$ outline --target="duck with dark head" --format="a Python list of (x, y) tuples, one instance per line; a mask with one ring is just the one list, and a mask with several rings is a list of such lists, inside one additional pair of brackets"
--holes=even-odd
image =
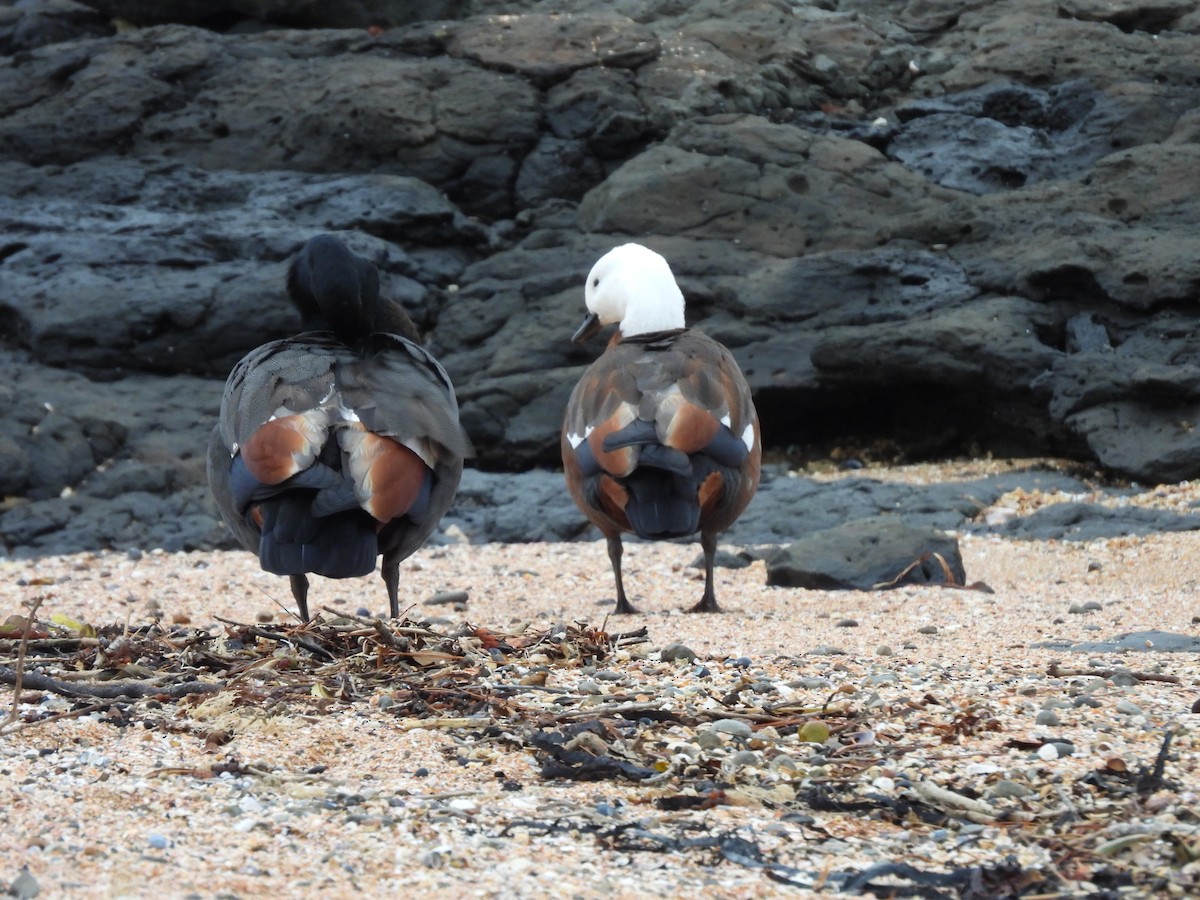
[(293, 259), (287, 275), (287, 290), (301, 317), (301, 334), (256, 347), (235, 366), (226, 383), (219, 420), (209, 439), (208, 480), (223, 518), (243, 546), (257, 554), (264, 570), (288, 577), (301, 619), (308, 620), (308, 574), (342, 579), (371, 573), (379, 556), (392, 618), (399, 615), (399, 563), (425, 543), (454, 498), (471, 445), (460, 424), (454, 389), (443, 367), (420, 344), (417, 329), (399, 304), (381, 294), (377, 268), (329, 234), (310, 239)]

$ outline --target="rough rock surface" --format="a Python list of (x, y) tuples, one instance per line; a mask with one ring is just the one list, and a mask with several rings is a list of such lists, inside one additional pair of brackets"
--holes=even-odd
[(911, 527), (894, 518), (879, 517), (851, 521), (797, 541), (771, 555), (767, 561), (767, 584), (821, 590), (871, 590), (879, 585), (930, 584), (965, 584), (966, 575), (956, 539), (935, 529)]
[[(136, 543), (208, 547), (219, 541), (196, 462), (228, 368), (244, 350), (293, 328), (282, 285), (285, 259), (316, 231), (336, 231), (378, 263), (387, 289), (410, 309), (455, 380), (481, 468), (508, 471), (556, 465), (558, 420), (573, 381), (601, 347), (567, 343), (582, 312), (581, 281), (592, 261), (613, 243), (638, 238), (668, 255), (687, 294), (690, 319), (732, 347), (755, 390), (769, 451), (886, 439), (913, 457), (976, 451), (1066, 454), (1150, 483), (1200, 475), (1200, 253), (1200, 16), (1193, 3), (1150, 0), (1039, 2), (820, 0), (554, 2), (197, 0), (27, 0), (0, 9), (0, 383), (9, 412), (0, 428), (1, 535), (7, 548)], [(487, 528), (513, 539), (569, 531), (568, 520), (508, 521), (499, 508)]]

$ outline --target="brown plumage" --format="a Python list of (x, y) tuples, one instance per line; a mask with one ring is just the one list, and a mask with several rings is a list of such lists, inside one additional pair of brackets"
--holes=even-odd
[(592, 269), (584, 292), (589, 315), (572, 340), (581, 341), (607, 323), (621, 323), (603, 355), (583, 374), (568, 403), (560, 445), (568, 488), (577, 505), (606, 537), (616, 585), (618, 613), (635, 612), (625, 593), (621, 571), (622, 533), (635, 533), (649, 540), (699, 535), (705, 559), (705, 593), (691, 611), (719, 612), (713, 584), (713, 564), (718, 536), (742, 514), (758, 487), (761, 459), (759, 424), (748, 385), (728, 349), (705, 334), (685, 328), (682, 295), (664, 258), (635, 243), (610, 250)]
[(219, 422), (209, 438), (208, 479), (223, 518), (245, 548), (255, 551), (264, 570), (288, 576), (301, 618), (308, 620), (308, 574), (340, 578), (370, 574), (379, 555), (392, 617), (398, 616), (399, 563), (423, 544), (453, 500), (470, 444), (459, 423), (454, 390), (442, 366), (419, 345), (416, 329), (398, 304), (379, 295), (378, 273), (368, 261), (356, 256), (331, 235), (321, 235), (308, 242), (289, 267), (288, 292), (301, 314), (303, 333), (258, 347), (239, 362), (227, 381)]

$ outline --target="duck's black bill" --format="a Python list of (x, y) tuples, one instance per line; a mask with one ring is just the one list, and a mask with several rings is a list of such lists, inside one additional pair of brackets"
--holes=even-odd
[(589, 313), (571, 338), (572, 344), (578, 344), (587, 340), (597, 333), (602, 327), (597, 313)]

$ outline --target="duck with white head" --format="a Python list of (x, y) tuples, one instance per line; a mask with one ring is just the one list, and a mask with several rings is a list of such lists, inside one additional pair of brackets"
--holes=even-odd
[(761, 462), (760, 425), (748, 385), (731, 353), (722, 344), (685, 324), (685, 299), (665, 258), (641, 244), (631, 243), (613, 248), (595, 263), (585, 285), (586, 318), (571, 340), (579, 344), (608, 324), (619, 325), (603, 354), (584, 372), (568, 403), (560, 444), (569, 491), (582, 512), (604, 534), (615, 579), (617, 613), (636, 612), (625, 593), (622, 574), (622, 534), (632, 533), (650, 541), (699, 535), (705, 561), (705, 589), (693, 612), (718, 612), (713, 571), (718, 536), (738, 518), (757, 491)]

